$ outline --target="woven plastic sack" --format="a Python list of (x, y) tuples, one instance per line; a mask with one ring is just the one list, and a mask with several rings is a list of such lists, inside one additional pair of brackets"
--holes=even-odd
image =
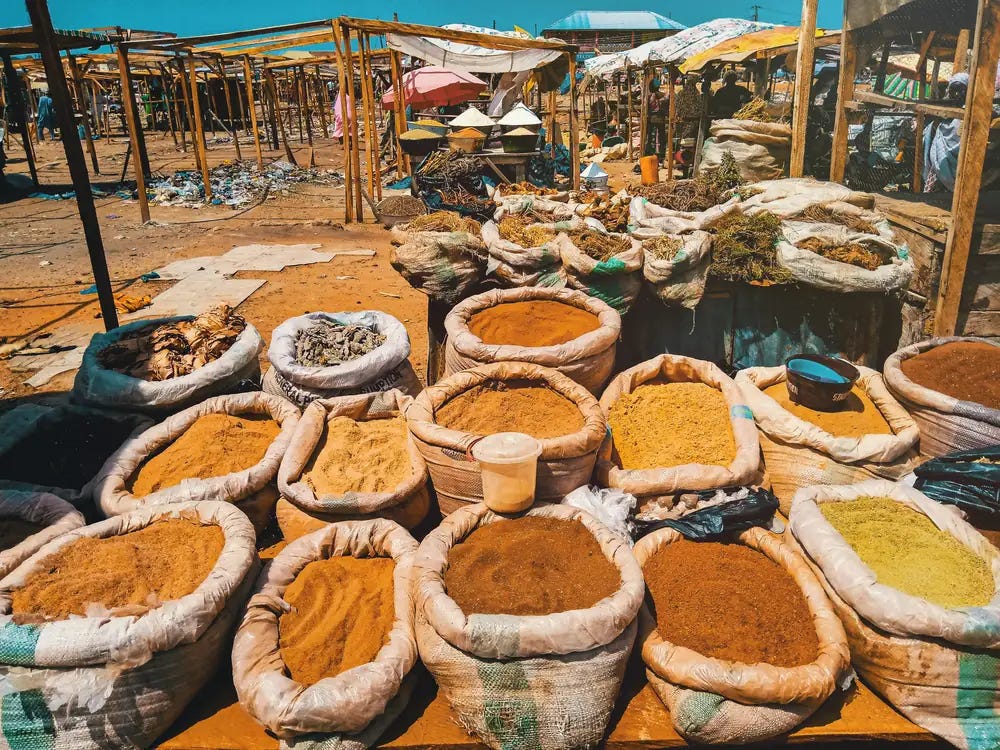
[(859, 438), (834, 436), (817, 426), (791, 414), (763, 392), (768, 387), (786, 380), (784, 366), (750, 368), (740, 371), (735, 380), (752, 412), (760, 432), (760, 442), (768, 475), (783, 512), (787, 515), (793, 496), (798, 489), (815, 485), (831, 485), (850, 484), (876, 478), (898, 480), (910, 473), (920, 462), (917, 447), (920, 433), (915, 422), (890, 393), (878, 372), (861, 366), (857, 386), (867, 394), (889, 424), (894, 434), (866, 434)]
[(127, 410), (157, 412), (175, 412), (213, 396), (232, 393), (243, 380), (260, 380), (259, 354), (263, 348), (264, 342), (257, 330), (249, 322), (230, 348), (222, 356), (187, 375), (162, 381), (148, 381), (104, 368), (99, 362), (97, 354), (133, 332), (165, 324), (194, 320), (193, 316), (174, 317), (139, 321), (121, 326), (105, 333), (95, 333), (84, 353), (83, 360), (76, 376), (71, 397), (75, 402)]
[(769, 179), (751, 185), (743, 191), (754, 195), (741, 203), (741, 211), (752, 216), (762, 212), (769, 212), (781, 218), (791, 218), (813, 206), (834, 203), (846, 203), (866, 209), (874, 208), (874, 196), (868, 193), (854, 191), (838, 183), (816, 180), (812, 178)]
[[(780, 667), (765, 663), (745, 664), (705, 656), (691, 649), (673, 644), (661, 637), (652, 614), (645, 604), (640, 613), (640, 643), (650, 685), (668, 709), (674, 728), (687, 740), (701, 744), (745, 744), (767, 740), (792, 731), (818, 709), (835, 691), (850, 671), (850, 654), (844, 630), (821, 584), (804, 559), (780, 538), (758, 527), (740, 533), (738, 542), (758, 551), (787, 571), (801, 590), (812, 617), (819, 644), (817, 658), (809, 664), (795, 667)], [(643, 538), (635, 545), (634, 552), (641, 567), (662, 548), (684, 538), (674, 529), (662, 529)]]
[[(103, 513), (109, 517), (140, 508), (159, 504), (211, 500), (220, 500), (235, 504), (254, 503), (255, 495), (268, 498), (271, 509), (278, 496), (273, 486), (281, 460), (290, 443), (299, 415), (299, 410), (285, 399), (257, 392), (211, 398), (172, 416), (123, 445), (105, 464), (97, 481), (95, 496)], [(215, 477), (193, 478), (138, 498), (130, 492), (129, 486), (143, 462), (175, 441), (202, 416), (214, 413), (269, 416), (280, 424), (281, 431), (260, 462), (242, 471)]]
[(924, 456), (937, 457), (953, 452), (1000, 445), (1000, 410), (989, 408), (977, 403), (960, 400), (922, 386), (909, 379), (900, 368), (903, 361), (943, 344), (960, 341), (1000, 345), (988, 339), (968, 337), (943, 337), (917, 343), (899, 350), (887, 359), (884, 366), (885, 380), (890, 391), (897, 397), (919, 426), (921, 435), (921, 451)]
[[(226, 502), (202, 502), (145, 508), (61, 535), (43, 547), (0, 582), (0, 746), (15, 748), (47, 748), (53, 750), (79, 750), (83, 748), (148, 747), (170, 726), (213, 675), (228, 651), (232, 630), (252, 586), (258, 565), (254, 531), (246, 516)], [(158, 519), (184, 517), (221, 527), (225, 537), (224, 548), (210, 575), (192, 593), (139, 614), (120, 615), (106, 614), (40, 623), (17, 624), (11, 614), (11, 591), (21, 587), (42, 565), (44, 558), (82, 537), (104, 538), (139, 530)]]
[(710, 136), (703, 145), (700, 172), (706, 174), (716, 171), (722, 166), (724, 156), (730, 153), (736, 160), (742, 177), (749, 182), (781, 178), (785, 173), (791, 150), (791, 129), (789, 125), (777, 123), (764, 123), (748, 120), (715, 120), (710, 127)]
[[(52, 408), (34, 404), (27, 404), (15, 408), (26, 411), (30, 408), (35, 414), (25, 414), (28, 419), (4, 420), (0, 433), (0, 455), (30, 436), (33, 431), (48, 423), (61, 421), (67, 414), (80, 413), (88, 413), (95, 414), (105, 419), (111, 419), (130, 423), (135, 426), (125, 441), (135, 437), (153, 425), (153, 420), (143, 415), (110, 412), (105, 409), (97, 409), (67, 404)], [(99, 472), (82, 486), (74, 488), (32, 484), (4, 479), (0, 479), (0, 491), (13, 490), (54, 495), (76, 506), (81, 506), (93, 500)]]
[(340, 496), (317, 496), (303, 476), (323, 437), (326, 424), (335, 417), (344, 416), (361, 422), (404, 415), (412, 400), (397, 390), (382, 393), (343, 397), (314, 402), (307, 407), (296, 425), (278, 472), (278, 487), (283, 497), (303, 510), (326, 517), (377, 514), (411, 501), (419, 495), (427, 496), (427, 468), (423, 458), (410, 440), (408, 445), (412, 469), (412, 474), (391, 491), (376, 493), (350, 492)]
[(15, 490), (0, 490), (0, 527), (12, 518), (43, 526), (37, 533), (33, 534), (14, 546), (4, 549), (0, 548), (0, 580), (18, 565), (54, 538), (85, 525), (84, 516), (64, 499), (49, 493)]
[[(593, 393), (598, 394), (613, 373), (617, 342), (621, 333), (621, 317), (610, 305), (578, 291), (526, 288), (507, 290), (493, 290), (473, 296), (454, 307), (445, 320), (446, 339), (445, 358), (445, 376), (483, 364), (514, 361), (531, 363), (554, 369), (582, 385)], [(535, 300), (557, 301), (589, 312), (598, 317), (598, 328), (564, 344), (538, 347), (486, 344), (469, 330), (469, 323), (476, 314), (497, 305)]]
[[(486, 222), (482, 228), (482, 236), (487, 248), (490, 258), (487, 268), (487, 275), (493, 274), (507, 287), (540, 287), (563, 288), (566, 284), (566, 277), (561, 265), (561, 260), (558, 249), (553, 242), (548, 242), (538, 247), (524, 247), (501, 237), (498, 226), (493, 222)], [(541, 224), (554, 230), (584, 226), (583, 220), (575, 217), (574, 221), (560, 222), (552, 224)]]
[(481, 238), (465, 232), (413, 232), (406, 235), (405, 242), (392, 250), (390, 260), (392, 267), (405, 278), (410, 285), (432, 298), (447, 304), (455, 304), (484, 279), (486, 268), (486, 247)]
[[(294, 541), (276, 556), (257, 584), (237, 632), (232, 651), (233, 679), (239, 700), (248, 713), (281, 739), (302, 739), (308, 747), (369, 748), (405, 707), (411, 687), (407, 678), (418, 657), (413, 629), (414, 601), (409, 579), (418, 544), (404, 529), (386, 519), (338, 522)], [(374, 660), (308, 686), (289, 677), (279, 649), (279, 618), (290, 608), (283, 598), (286, 589), (310, 562), (341, 556), (364, 558), (391, 557), (394, 561), (394, 624), (385, 643)]]
[[(841, 225), (816, 223), (784, 222), (782, 227), (783, 237), (777, 245), (778, 263), (790, 272), (798, 283), (827, 291), (848, 293), (867, 292), (890, 294), (907, 288), (914, 273), (914, 265), (906, 245), (899, 245), (880, 236), (853, 231)], [(826, 258), (799, 245), (812, 237), (834, 245), (858, 244), (887, 251), (891, 258), (891, 262), (873, 270), (869, 270), (846, 263)]]
[(598, 450), (606, 432), (606, 422), (597, 401), (586, 389), (555, 370), (523, 362), (505, 362), (482, 366), (456, 373), (427, 388), (413, 402), (406, 414), (411, 436), (426, 462), (442, 513), (446, 514), (469, 503), (480, 503), (483, 497), (481, 468), (468, 451), (481, 436), (436, 425), (434, 414), (438, 408), (455, 397), (481, 384), (493, 381), (526, 380), (541, 382), (576, 404), (585, 419), (583, 427), (576, 432), (556, 438), (540, 439), (542, 450), (537, 463), (536, 496), (537, 501), (558, 501), (572, 490), (588, 483), (593, 472)]
[(494, 215), (494, 221), (498, 222), (507, 215), (520, 215), (540, 213), (552, 216), (557, 221), (567, 220), (582, 213), (586, 206), (582, 204), (569, 202), (568, 192), (562, 200), (557, 199), (563, 196), (550, 197), (521, 194), (503, 196), (496, 199), (497, 209)]
[[(704, 294), (709, 267), (712, 236), (708, 232), (697, 230), (684, 235), (665, 234), (657, 230), (639, 229), (632, 235), (644, 243), (643, 276), (659, 300), (667, 305), (679, 305), (693, 310), (700, 302)], [(681, 243), (681, 247), (671, 259), (665, 259), (655, 256), (645, 245), (645, 241), (659, 237), (669, 237)]]
[(664, 208), (642, 197), (634, 197), (630, 204), (630, 231), (635, 232), (641, 229), (652, 229), (667, 234), (684, 234), (690, 232), (709, 229), (726, 217), (741, 211), (741, 204), (737, 196), (724, 203), (700, 212), (682, 211)]
[(507, 521), (480, 504), (457, 510), (423, 540), (413, 567), (417, 602), (416, 635), (421, 658), (451, 706), (459, 723), (491, 748), (531, 748), (553, 750), (596, 746), (603, 738), (621, 683), (636, 634), (635, 619), (645, 591), (642, 576), (628, 543), (583, 511), (560, 505), (534, 506), (525, 515), (581, 521), (594, 535), (606, 557), (621, 573), (622, 587), (590, 608), (539, 616), (465, 614), (446, 593), (443, 580), (451, 548), (482, 525)]
[(935, 525), (990, 562), (999, 585), (1000, 553), (964, 520), (956, 509), (935, 503), (910, 487), (879, 480), (850, 486), (806, 488), (795, 495), (788, 532), (804, 550), (824, 584), (846, 629), (855, 667), (864, 682), (913, 722), (963, 750), (986, 750), (1000, 745), (1000, 686), (997, 679), (1000, 672), (1000, 597), (995, 596), (986, 608), (946, 609), (878, 583), (874, 574), (821, 515), (818, 505), (825, 502), (848, 502), (860, 496), (887, 496), (927, 515)]
[(303, 510), (284, 498), (279, 498), (274, 507), (274, 513), (283, 541), (290, 542), (320, 529), (330, 524), (345, 521), (362, 521), (383, 518), (398, 524), (411, 532), (421, 526), (428, 516), (431, 509), (430, 491), (427, 487), (403, 503), (372, 514), (326, 514)]
[[(410, 353), (410, 340), (404, 325), (391, 315), (380, 311), (366, 311), (329, 313), (315, 312), (289, 319), (274, 329), (267, 356), (272, 366), (264, 380), (263, 389), (267, 392), (284, 397), (301, 407), (317, 399), (398, 389), (414, 396), (422, 388), (407, 358)], [(341, 325), (362, 325), (386, 337), (385, 342), (374, 350), (351, 361), (324, 367), (309, 367), (296, 362), (296, 335), (320, 321), (328, 321)]]
[(628, 238), (629, 246), (627, 250), (616, 254), (606, 260), (596, 260), (578, 248), (567, 234), (561, 232), (552, 243), (558, 249), (570, 287), (602, 300), (621, 314), (626, 314), (640, 293), (642, 282), (643, 250), (639, 241), (626, 235), (611, 234), (611, 236)]
[(596, 473), (599, 482), (604, 486), (620, 489), (645, 501), (666, 501), (669, 508), (671, 496), (686, 491), (696, 491), (746, 485), (759, 481), (761, 469), (758, 437), (752, 414), (736, 384), (715, 365), (709, 362), (675, 355), (663, 354), (622, 372), (611, 381), (600, 400), (600, 407), (606, 419), (617, 400), (648, 382), (699, 382), (711, 386), (723, 394), (729, 409), (730, 422), (736, 446), (736, 455), (728, 467), (703, 464), (686, 464), (668, 468), (623, 470), (613, 445), (613, 434), (603, 442), (598, 459)]

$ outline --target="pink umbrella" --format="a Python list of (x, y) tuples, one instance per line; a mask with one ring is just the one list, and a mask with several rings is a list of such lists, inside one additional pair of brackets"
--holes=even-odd
[[(468, 73), (446, 69), (438, 66), (428, 66), (406, 73), (401, 80), (404, 100), (407, 105), (418, 109), (427, 107), (448, 106), (462, 103), (474, 98), (487, 87), (487, 83)], [(382, 97), (383, 106), (390, 106), (394, 100), (394, 93), (391, 88)]]

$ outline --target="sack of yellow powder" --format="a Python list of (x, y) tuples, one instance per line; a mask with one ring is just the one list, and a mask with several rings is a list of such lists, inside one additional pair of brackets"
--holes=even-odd
[[(988, 357), (989, 350), (983, 347), (994, 347), (1000, 352), (1000, 344), (990, 339), (970, 337), (939, 337), (902, 348), (887, 359), (884, 366), (885, 381), (890, 391), (908, 411), (919, 426), (921, 435), (920, 448), (923, 456), (938, 457), (954, 452), (1000, 445), (1000, 411), (996, 399), (998, 376), (995, 362), (998, 354)], [(923, 385), (905, 373), (915, 364), (913, 360), (922, 354), (931, 359), (921, 370)], [(962, 387), (951, 395), (940, 389), (956, 385), (956, 380)], [(967, 356), (979, 348), (978, 359), (964, 360), (960, 345)], [(978, 386), (992, 381), (992, 398)], [(985, 363), (992, 359), (992, 368)]]
[(446, 304), (453, 305), (462, 299), (483, 280), (486, 274), (487, 258), (486, 246), (481, 238), (467, 232), (411, 232), (406, 234), (399, 245), (393, 247), (390, 257), (391, 266), (405, 278), (412, 287), (421, 291), (433, 299)]
[[(299, 417), (299, 410), (285, 399), (260, 392), (252, 392), (211, 398), (172, 416), (125, 443), (105, 464), (97, 481), (95, 496), (103, 513), (109, 517), (138, 508), (167, 503), (220, 500), (235, 504), (251, 516), (258, 528), (265, 526), (278, 496), (275, 481), (278, 469)], [(241, 438), (242, 433), (221, 419), (225, 414), (247, 422), (247, 430), (259, 423), (261, 433), (251, 440)], [(208, 423), (223, 423), (221, 436), (205, 429)]]
[(445, 576), (453, 549), (478, 529), (506, 521), (480, 503), (454, 512), (422, 541), (414, 566), (414, 586), (417, 604), (416, 637), (421, 658), (461, 724), (492, 749), (534, 747), (555, 750), (598, 746), (604, 737), (636, 635), (636, 617), (645, 591), (642, 576), (628, 543), (584, 511), (561, 505), (534, 506), (522, 518), (548, 518), (580, 522), (596, 541), (604, 558), (616, 568), (621, 583), (593, 606), (545, 615), (466, 614), (446, 590)]
[[(365, 518), (385, 517), (411, 529), (419, 523), (429, 510), (428, 474), (425, 461), (409, 436), (404, 415), (413, 399), (396, 390), (321, 400), (309, 405), (298, 422), (278, 471), (278, 488), (285, 502), (277, 510), (285, 541), (301, 536), (302, 524), (312, 518), (318, 523)], [(299, 514), (307, 516), (297, 523)]]
[(81, 527), (85, 524), (84, 516), (66, 501), (50, 493), (0, 489), (0, 580), (43, 546), (60, 535)]
[(643, 276), (658, 299), (666, 305), (679, 305), (693, 310), (703, 298), (710, 262), (710, 252), (712, 245), (712, 234), (699, 230), (680, 235), (666, 234), (657, 230), (639, 229), (632, 235), (641, 241), (644, 253)]
[(102, 365), (100, 356), (105, 350), (147, 328), (194, 320), (194, 315), (131, 322), (107, 332), (95, 334), (88, 345), (74, 383), (72, 398), (77, 402), (126, 410), (171, 413), (195, 404), (209, 397), (233, 392), (242, 380), (260, 380), (260, 371), (258, 356), (265, 342), (257, 331), (249, 322), (224, 353), (188, 374), (157, 381), (130, 376)]
[[(407, 705), (415, 677), (410, 673), (418, 658), (413, 629), (414, 603), (410, 577), (417, 544), (405, 530), (387, 519), (337, 522), (290, 543), (270, 564), (248, 604), (233, 645), (233, 679), (240, 702), (247, 712), (278, 737), (289, 742), (304, 734), (303, 741), (358, 750), (372, 746)], [(392, 559), (392, 592), (379, 592), (389, 596), (390, 612), (365, 598), (376, 593), (365, 589), (364, 580), (353, 579), (332, 589), (301, 593), (317, 597), (315, 614), (306, 637), (321, 639), (312, 647), (337, 664), (319, 670), (314, 663), (309, 671), (326, 673), (310, 685), (296, 681), (294, 668), (284, 660), (307, 658), (309, 645), (300, 631), (290, 636), (278, 625), (291, 608), (284, 600), (291, 586), (308, 565), (340, 557)], [(332, 609), (325, 618), (317, 613), (326, 606)], [(382, 645), (366, 642), (382, 637)], [(382, 626), (388, 633), (374, 633)]]
[[(232, 632), (255, 579), (258, 567), (254, 529), (243, 513), (225, 502), (200, 502), (141, 509), (57, 536), (4, 578), (0, 587), (0, 674), (5, 682), (0, 746), (23, 747), (27, 736), (35, 746), (63, 750), (96, 747), (150, 747), (170, 726), (228, 658)], [(128, 607), (110, 610), (98, 601), (70, 616), (41, 618), (28, 614), (11, 615), (16, 597), (37, 576), (61, 575), (46, 564), (46, 557), (65, 553), (79, 540), (111, 539), (135, 532), (141, 533), (160, 522), (218, 528), (220, 532), (210, 555), (198, 548), (201, 582), (186, 581), (186, 594), (160, 601), (155, 593)], [(61, 586), (36, 589), (32, 603), (59, 606), (56, 590), (70, 596), (86, 587), (71, 576), (86, 578), (86, 585), (114, 594), (120, 589), (141, 596), (142, 586), (159, 587), (165, 582), (154, 574), (158, 568), (170, 568), (174, 576), (187, 569), (193, 553), (179, 544), (166, 561), (164, 549), (137, 549), (133, 554), (121, 549), (113, 556), (123, 567), (113, 576), (105, 569), (88, 576), (78, 569), (62, 575)], [(136, 582), (136, 568), (147, 571), (141, 584)]]
[[(481, 470), (478, 463), (467, 458), (472, 447), (484, 434), (448, 427), (439, 423), (441, 408), (461, 398), (466, 419), (491, 427), (489, 433), (511, 431), (533, 433), (536, 428), (545, 432), (532, 434), (540, 441), (542, 448), (537, 467), (536, 500), (557, 502), (574, 489), (589, 483), (597, 453), (606, 431), (606, 423), (597, 401), (586, 389), (555, 370), (523, 362), (504, 362), (477, 367), (457, 373), (424, 390), (405, 412), (414, 443), (426, 462), (442, 513), (447, 514), (467, 504), (481, 502), (483, 497)], [(540, 393), (553, 402), (554, 417), (536, 408), (536, 397)], [(480, 389), (485, 389), (490, 396), (511, 396), (513, 407), (505, 409), (502, 399), (484, 400)]]
[[(786, 651), (815, 649), (812, 660), (789, 666), (760, 661), (729, 660), (666, 639), (657, 627), (666, 613), (658, 613), (644, 602), (639, 615), (638, 643), (651, 687), (669, 711), (672, 726), (689, 742), (708, 745), (743, 744), (766, 741), (792, 731), (810, 717), (841, 685), (850, 671), (850, 653), (845, 633), (832, 604), (804, 558), (779, 537), (757, 527), (741, 533), (733, 544), (756, 550), (786, 573), (803, 597), (806, 609), (796, 627), (811, 624), (815, 634), (789, 633), (757, 632), (761, 625), (750, 625), (742, 636), (769, 639), (769, 652), (788, 659)], [(633, 550), (647, 581), (651, 600), (660, 594), (649, 562), (670, 545), (684, 540), (679, 531), (663, 528), (639, 540)], [(757, 591), (744, 599), (735, 591), (731, 602), (697, 600), (697, 606), (724, 610), (732, 618), (741, 618), (740, 607), (752, 607)], [(728, 632), (713, 643), (747, 652), (761, 650), (756, 643), (731, 644)], [(684, 605), (695, 606), (685, 598)]]
[[(692, 358), (664, 354), (624, 371), (614, 378), (601, 396), (600, 408), (611, 425), (610, 438), (604, 441), (598, 459), (596, 475), (602, 486), (620, 489), (636, 496), (647, 512), (654, 513), (658, 507), (671, 507), (675, 496), (682, 492), (748, 485), (760, 481), (760, 450), (752, 414), (735, 383), (713, 363)], [(648, 398), (636, 397), (647, 384), (656, 390), (647, 392)]]
[[(908, 486), (881, 480), (869, 480), (852, 486), (807, 487), (795, 494), (786, 536), (801, 546), (832, 600), (848, 635), (854, 665), (862, 680), (910, 720), (961, 749), (996, 747), (1000, 740), (1000, 683), (997, 666), (1000, 661), (1000, 597), (995, 593), (1000, 582), (1000, 553), (952, 507), (936, 503)], [(854, 517), (849, 534), (862, 549), (855, 549), (822, 512), (826, 505), (876, 501), (885, 507), (897, 502), (901, 508), (896, 512), (867, 510), (859, 517)], [(894, 585), (886, 584), (859, 555), (883, 567), (882, 575)], [(968, 597), (966, 607), (955, 597)], [(941, 605), (925, 597), (941, 598)]]
[(749, 367), (737, 373), (736, 380), (757, 424), (766, 472), (783, 511), (787, 515), (795, 490), (814, 485), (849, 484), (875, 478), (897, 480), (911, 472), (919, 462), (917, 447), (919, 432), (915, 422), (889, 392), (878, 372), (859, 365), (860, 377), (841, 411), (819, 413), (791, 403), (787, 392), (785, 367)]
[[(519, 225), (530, 220), (509, 217), (500, 224), (490, 221), (482, 225), (481, 234), (489, 255), (487, 275), (495, 275), (506, 288), (537, 287), (565, 288), (567, 280), (561, 264), (561, 258), (553, 243), (559, 229), (584, 226), (583, 220), (577, 217), (567, 221), (554, 223), (536, 222), (526, 226)], [(508, 224), (512, 225), (505, 237), (504, 231)]]
[[(553, 243), (561, 257), (570, 287), (584, 292), (605, 302), (622, 314), (626, 314), (637, 298), (642, 285), (643, 250), (640, 242), (628, 235), (609, 233), (595, 230), (569, 234), (562, 230)], [(579, 247), (578, 242), (587, 243)]]
[(587, 388), (591, 393), (598, 394), (613, 373), (617, 342), (621, 334), (621, 316), (607, 303), (578, 291), (526, 287), (520, 289), (492, 290), (472, 296), (455, 306), (446, 318), (445, 376), (480, 365), (506, 361), (530, 363), (554, 369)]

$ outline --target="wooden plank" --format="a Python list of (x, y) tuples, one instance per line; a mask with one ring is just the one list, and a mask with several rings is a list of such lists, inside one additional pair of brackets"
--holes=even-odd
[(132, 80), (126, 48), (120, 45), (117, 47), (119, 73), (121, 81), (122, 97), (133, 157), (133, 165), (137, 186), (137, 196), (139, 204), (141, 222), (146, 223), (151, 219), (145, 185), (145, 177), (140, 160), (136, 156), (138, 152), (138, 144), (137, 131), (139, 127), (138, 120), (139, 116), (132, 87)]
[(674, 181), (675, 156), (674, 143), (676, 123), (676, 87), (677, 69), (672, 66), (667, 71), (669, 79), (669, 94), (668, 117), (667, 140), (667, 181)]
[(949, 119), (964, 119), (964, 108), (951, 106), (910, 101), (895, 98), (887, 95), (869, 91), (857, 91), (853, 97), (857, 101), (874, 105), (897, 109), (912, 113), (916, 113)]
[(968, 71), (968, 64), (970, 33), (970, 29), (962, 29), (958, 35), (956, 45), (956, 51), (953, 63), (953, 75)]
[(242, 157), (238, 130), (234, 123), (234, 112), (232, 102), (232, 96), (229, 87), (225, 71), (225, 63), (221, 56), (219, 58), (219, 76), (224, 92), (224, 99), (226, 103), (231, 131), (231, 135), (235, 149), (236, 157), (238, 161), (242, 161)]
[(408, 156), (402, 152), (400, 145), (400, 137), (408, 128), (405, 115), (405, 104), (402, 83), (402, 69), (399, 52), (392, 50), (390, 56), (390, 76), (394, 97), (393, 101), (396, 144), (397, 178), (403, 178), (404, 172), (410, 176), (410, 162)]
[[(627, 144), (627, 153), (629, 161), (635, 160), (633, 141), (633, 122), (634, 118), (633, 99), (633, 89), (631, 75), (631, 70), (627, 65), (624, 74), (628, 97), (627, 104), (627, 126), (626, 130)], [(645, 145), (640, 144), (640, 155)]]
[(815, 43), (818, 0), (803, 0), (801, 20), (799, 31), (799, 42), (793, 100), (792, 127), (792, 143), (789, 170), (790, 178), (802, 177), (804, 173), (807, 129), (809, 111), (812, 101), (812, 87), (815, 53)]
[(336, 21), (332, 21), (331, 26), (334, 38), (334, 46), (338, 60), (339, 84), (339, 93), (342, 115), (342, 139), (345, 163), (344, 167), (345, 175), (344, 179), (345, 195), (345, 223), (353, 222), (354, 215), (354, 208), (353, 193), (355, 188), (353, 180), (353, 165), (349, 150), (349, 130), (347, 125), (349, 109), (348, 102), (354, 98), (348, 96), (348, 83), (346, 57), (342, 44), (340, 28)]
[(980, 0), (971, 78), (966, 104), (969, 115), (962, 130), (961, 145), (952, 209), (952, 224), (945, 252), (940, 290), (935, 313), (935, 333), (939, 336), (952, 336), (956, 331), (964, 281), (971, 249), (972, 235), (982, 178), (982, 168), (989, 139), (992, 106), (998, 61), (1000, 57), (1000, 6), (989, 0)]
[(580, 151), (578, 112), (576, 75), (576, 57), (575, 53), (567, 53), (569, 65), (570, 89), (569, 134), (570, 164), (572, 185), (574, 190), (580, 190)]
[(146, 51), (155, 50), (185, 50), (191, 46), (215, 43), (244, 38), (260, 37), (265, 35), (313, 28), (323, 26), (330, 22), (326, 20), (319, 20), (264, 27), (253, 29), (221, 33), (183, 37), (167, 37), (119, 42), (129, 49), (138, 49)]
[(440, 28), (433, 26), (342, 16), (339, 20), (341, 24), (375, 35), (384, 35), (390, 33), (440, 39), (471, 44), (489, 49), (508, 50), (544, 49), (567, 52), (576, 50), (575, 46), (556, 39), (540, 40), (498, 36)]

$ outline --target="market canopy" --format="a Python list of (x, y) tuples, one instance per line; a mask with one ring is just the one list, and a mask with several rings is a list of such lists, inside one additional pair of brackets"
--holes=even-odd
[(680, 30), (686, 28), (683, 24), (652, 11), (594, 11), (578, 10), (546, 27), (545, 31), (585, 31), (626, 30), (630, 31), (649, 30)]
[[(438, 66), (427, 66), (406, 73), (402, 78), (403, 98), (406, 104), (418, 108), (448, 106), (462, 103), (474, 98), (487, 87), (487, 83), (469, 73), (449, 70)], [(384, 106), (391, 106), (394, 101), (394, 91), (390, 89), (383, 96), (381, 101)]]
[[(741, 35), (725, 41), (701, 52), (691, 55), (679, 66), (681, 71), (685, 73), (699, 71), (711, 63), (738, 63), (755, 58), (768, 58), (786, 54), (796, 49), (799, 42), (799, 27), (789, 26), (779, 26), (772, 28)], [(828, 31), (820, 29), (816, 31), (816, 46), (836, 44), (840, 41), (840, 31)]]
[(846, 28), (852, 31), (874, 26), (876, 31), (886, 35), (902, 35), (910, 31), (922, 31), (933, 28), (939, 32), (956, 32), (962, 29), (975, 28), (978, 7), (980, 3), (975, 0), (845, 0), (845, 9)]
[[(556, 60), (567, 51), (564, 47), (554, 48), (554, 44), (545, 47), (520, 49), (497, 49), (444, 39), (391, 32), (386, 34), (386, 43), (389, 48), (440, 67), (461, 71), (491, 73), (521, 72), (538, 68)], [(532, 41), (531, 35), (513, 31), (501, 31), (463, 24), (450, 24), (439, 27), (443, 30), (480, 34), (498, 37), (499, 42), (502, 38)], [(553, 42), (539, 39), (538, 42)]]

